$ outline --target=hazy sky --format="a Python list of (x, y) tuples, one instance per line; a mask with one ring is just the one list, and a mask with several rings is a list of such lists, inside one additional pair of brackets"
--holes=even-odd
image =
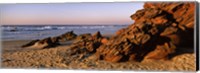
[(35, 24), (129, 24), (133, 22), (130, 17), (133, 13), (139, 9), (142, 9), (143, 5), (143, 3), (139, 3), (133, 2), (135, 3), (72, 3), (52, 4), (1, 4), (0, 7), (0, 21), (2, 25), (7, 24), (24, 24), (22, 25)]

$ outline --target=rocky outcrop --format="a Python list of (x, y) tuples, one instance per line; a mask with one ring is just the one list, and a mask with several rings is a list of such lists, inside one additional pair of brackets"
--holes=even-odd
[(68, 31), (70, 32), (67, 32), (59, 36), (55, 37), (50, 37), (39, 40), (37, 39), (38, 40), (34, 40), (24, 45), (21, 46), (24, 48), (37, 48), (42, 49), (46, 48), (55, 47), (61, 44), (60, 43), (60, 42), (64, 42), (75, 39), (77, 35), (72, 31)]
[(84, 34), (80, 35), (76, 38), (75, 42), (72, 43), (70, 47), (70, 56), (77, 56), (77, 55), (80, 57), (76, 58), (80, 60), (86, 59), (90, 57), (91, 59), (92, 60), (98, 60), (94, 58), (96, 57), (91, 57), (96, 51), (98, 47), (99, 48), (103, 43), (102, 42), (103, 39), (105, 39), (101, 34), (99, 31), (93, 34)]
[[(167, 59), (172, 56), (177, 54), (178, 52), (180, 53), (181, 46), (185, 48), (188, 47), (193, 49), (194, 39), (193, 40), (194, 31), (193, 33), (194, 27), (194, 12), (195, 4), (192, 2), (183, 3), (181, 2), (177, 2), (169, 3), (171, 2), (168, 3), (145, 3), (144, 8), (144, 9), (139, 10), (134, 14), (130, 16), (132, 20), (136, 21), (131, 25), (116, 32), (116, 35), (109, 38), (103, 37), (99, 31), (94, 34), (87, 33), (85, 34), (77, 35), (72, 32), (74, 31), (68, 32), (66, 33), (57, 37), (42, 39), (44, 40), (34, 40), (27, 44), (22, 46), (23, 47), (32, 46), (30, 45), (35, 45), (39, 48), (43, 48), (51, 47), (59, 45), (60, 42), (64, 42), (70, 40), (74, 40), (72, 44), (70, 46), (71, 49), (70, 54), (71, 56), (79, 54), (81, 58), (92, 56), (89, 58), (97, 60), (105, 60), (111, 62), (135, 61), (137, 61), (141, 62), (146, 59), (154, 59), (156, 60)], [(41, 46), (39, 47), (38, 46), (39, 44)]]
[(77, 36), (73, 31), (68, 31), (70, 32), (67, 32), (55, 38), (58, 38), (59, 42), (64, 42), (75, 39)]
[[(24, 45), (21, 46), (24, 48), (37, 48), (41, 49), (55, 47), (59, 45), (61, 44), (59, 43), (65, 42), (69, 42), (67, 41), (73, 40), (73, 43), (70, 45), (74, 47), (71, 48), (75, 48), (75, 50), (79, 49), (80, 48), (85, 49), (90, 52), (96, 52), (96, 49), (103, 43), (101, 42), (105, 43), (105, 39), (101, 34), (99, 31), (93, 34), (87, 33), (78, 35), (78, 36), (72, 31), (68, 31), (70, 32), (67, 32), (63, 34), (56, 37), (50, 37), (39, 40), (37, 39), (38, 40), (34, 40)], [(101, 40), (104, 39), (104, 41)]]
[(177, 52), (178, 47), (193, 47), (193, 42), (194, 16), (194, 10), (195, 6), (193, 2), (187, 3), (176, 2), (174, 3), (145, 3), (144, 8), (145, 9), (138, 10), (135, 14), (131, 15), (131, 17), (135, 22), (135, 23), (124, 29), (119, 30), (116, 34), (118, 34), (110, 39), (106, 44), (104, 44), (98, 48), (96, 53), (95, 55), (100, 59), (112, 62), (129, 61), (127, 60), (136, 61), (141, 61), (145, 59), (164, 59), (168, 58), (168, 56)]
[(72, 44), (72, 48), (76, 49), (76, 50), (80, 49), (84, 49), (88, 51), (86, 52), (92, 53), (96, 52), (96, 49), (103, 43), (101, 41), (103, 37), (102, 36), (100, 32), (99, 31), (97, 32), (96, 33), (92, 35), (90, 34), (91, 35), (87, 34), (83, 34), (77, 37), (88, 37), (86, 38), (78, 38), (75, 40), (79, 40), (73, 43)]

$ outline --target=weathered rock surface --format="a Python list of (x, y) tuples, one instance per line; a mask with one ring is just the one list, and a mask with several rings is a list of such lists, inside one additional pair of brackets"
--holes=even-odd
[(99, 31), (93, 34), (94, 35), (88, 34), (83, 34), (78, 36), (76, 40), (78, 41), (75, 42), (71, 44), (73, 45), (70, 46), (72, 53), (72, 55), (77, 55), (78, 54), (85, 58), (90, 56), (94, 53), (95, 53), (97, 48), (99, 48), (102, 44), (102, 42), (101, 42), (103, 38), (103, 37)]
[(37, 48), (41, 49), (46, 48), (55, 47), (61, 44), (59, 43), (62, 42), (63, 42), (75, 39), (77, 36), (73, 31), (68, 31), (70, 32), (67, 32), (59, 36), (55, 37), (50, 37), (39, 40), (37, 39), (38, 40), (34, 40), (24, 45), (21, 46), (24, 48)]
[(112, 62), (129, 61), (127, 60), (141, 61), (145, 59), (166, 59), (171, 54), (173, 54), (177, 52), (176, 50), (180, 47), (193, 47), (193, 42), (194, 16), (194, 3), (183, 3), (179, 2), (175, 3), (169, 3), (171, 2), (167, 3), (145, 3), (144, 8), (145, 9), (138, 10), (135, 14), (131, 15), (131, 19), (135, 20), (135, 23), (124, 29), (122, 29), (115, 33), (117, 34), (117, 35), (113, 37), (108, 41), (97, 49), (96, 56), (100, 59), (101, 59)]

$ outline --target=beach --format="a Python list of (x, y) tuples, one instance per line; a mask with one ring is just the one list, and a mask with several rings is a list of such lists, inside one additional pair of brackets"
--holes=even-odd
[(70, 24), (62, 25), (54, 24), (56, 25), (3, 25), (2, 30), (1, 66), (2, 68), (33, 69), (53, 69), (88, 70), (101, 70), (140, 71), (196, 71), (196, 49), (199, 49), (194, 45), (196, 44), (194, 38), (195, 33), (194, 20), (195, 3), (191, 2), (182, 3), (178, 3), (145, 3), (142, 10), (141, 8), (129, 17), (135, 22), (129, 25), (120, 24), (96, 25), (95, 24), (87, 25), (82, 24), (78, 25), (74, 25)]
[(195, 71), (196, 66), (195, 63), (195, 54), (193, 53), (183, 54), (175, 57), (170, 60), (146, 60), (141, 63), (139, 62), (133, 62), (135, 61), (117, 63), (107, 62), (102, 60), (96, 61), (90, 60), (90, 58), (79, 59), (79, 57), (77, 60), (78, 55), (76, 56), (68, 56), (68, 54), (67, 54), (70, 50), (69, 45), (64, 45), (53, 48), (43, 49), (32, 49), (20, 48), (19, 46), (23, 45), (23, 44), (28, 42), (31, 40), (20, 40), (16, 41), (3, 41), (2, 44), (3, 44), (2, 49), (2, 58), (1, 56), (2, 64), (1, 62), (2, 68), (10, 69), (14, 68), (21, 69), (21, 68), (26, 69), (64, 69), (83, 70), (120, 70), (141, 71)]

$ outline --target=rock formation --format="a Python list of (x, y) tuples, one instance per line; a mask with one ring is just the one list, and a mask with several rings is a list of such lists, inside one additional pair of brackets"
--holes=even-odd
[[(102, 44), (101, 41), (103, 37), (102, 36), (100, 32), (99, 31), (94, 34), (93, 35), (89, 34), (83, 34), (77, 37), (76, 41), (77, 39), (77, 41), (73, 43), (72, 44), (72, 48), (76, 49), (79, 48), (83, 48), (87, 50), (88, 52), (92, 53), (96, 52), (96, 49)], [(88, 37), (86, 38), (78, 38), (79, 37)]]
[(74, 34), (73, 31), (69, 32), (66, 33), (60, 36), (52, 38), (48, 38), (41, 40), (35, 40), (21, 47), (25, 47), (37, 44), (43, 45), (40, 48), (52, 47), (57, 45), (61, 42), (70, 40), (74, 40), (74, 42), (70, 45), (71, 47), (71, 55), (78, 54), (82, 56), (80, 57), (87, 57), (93, 54), (94, 58), (98, 60), (105, 60), (111, 62), (135, 61), (137, 61), (141, 62), (146, 59), (154, 59), (158, 60), (162, 59), (166, 59), (180, 51), (177, 51), (183, 48), (181, 47), (188, 47), (193, 49), (194, 39), (193, 40), (194, 31), (193, 33), (194, 27), (194, 12), (195, 4), (192, 2), (183, 3), (181, 2), (176, 2), (170, 3), (145, 3), (144, 8), (144, 9), (139, 10), (134, 14), (130, 16), (135, 22), (131, 25), (116, 32), (116, 35), (111, 37), (112, 38), (107, 38), (103, 37), (99, 31), (94, 34), (93, 35), (89, 33), (78, 35)]
[(116, 36), (112, 37), (106, 44), (104, 44), (97, 49), (96, 56), (100, 59), (101, 59), (112, 62), (129, 61), (127, 60), (136, 61), (141, 61), (145, 59), (165, 59), (169, 57), (169, 55), (173, 54), (177, 52), (176, 49), (182, 49), (179, 47), (191, 47), (193, 50), (193, 41), (194, 17), (194, 10), (195, 6), (194, 3), (184, 3), (178, 2), (176, 3), (145, 3), (144, 8), (145, 9), (138, 10), (135, 14), (131, 15), (131, 19), (135, 20), (135, 23), (124, 29), (122, 29), (118, 31)]
[(38, 40), (34, 40), (24, 45), (21, 46), (24, 48), (37, 48), (42, 49), (46, 48), (55, 47), (61, 44), (59, 43), (62, 42), (63, 42), (75, 39), (77, 35), (72, 31), (68, 31), (70, 32), (67, 32), (59, 36), (55, 37), (50, 37), (39, 40), (37, 39)]

